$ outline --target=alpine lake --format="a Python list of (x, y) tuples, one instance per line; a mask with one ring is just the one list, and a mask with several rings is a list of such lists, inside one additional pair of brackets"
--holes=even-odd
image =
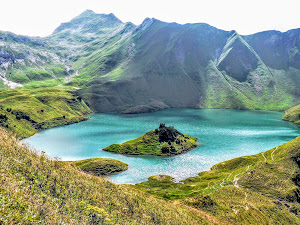
[[(77, 160), (100, 157), (117, 159), (128, 164), (129, 170), (109, 177), (112, 182), (123, 184), (133, 184), (146, 181), (149, 176), (161, 174), (169, 175), (179, 181), (195, 175), (202, 171), (209, 170), (214, 164), (237, 157), (256, 154), (287, 142), (300, 135), (300, 127), (291, 123), (280, 120), (284, 114), (280, 112), (215, 109), (167, 109), (162, 111), (140, 114), (121, 114), (113, 113), (88, 115), (91, 119), (80, 123), (44, 130), (33, 136), (24, 140), (36, 149), (45, 151), (49, 156), (58, 158), (62, 160)], [(198, 138), (200, 145), (196, 148), (183, 154), (169, 157), (121, 155), (103, 151), (102, 149), (112, 144), (122, 143), (129, 140), (134, 139), (151, 130), (158, 128), (160, 123), (164, 123), (168, 126), (174, 126), (178, 131)]]

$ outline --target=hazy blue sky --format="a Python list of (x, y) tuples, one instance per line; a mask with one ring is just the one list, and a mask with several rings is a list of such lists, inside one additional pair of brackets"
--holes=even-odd
[(1, 11), (0, 12), (0, 30), (5, 31), (10, 31), (19, 34), (35, 36), (45, 36), (51, 34), (60, 23), (68, 21), (88, 8), (98, 13), (113, 13), (124, 22), (130, 21), (138, 25), (147, 17), (153, 17), (166, 22), (190, 23), (203, 22), (225, 30), (236, 30), (241, 34), (249, 34), (264, 30), (268, 30), (273, 29), (283, 31), (295, 28), (300, 28), (300, 0), (283, 0), (285, 1), (274, 0), (178, 0), (92, 0), (0, 0)]

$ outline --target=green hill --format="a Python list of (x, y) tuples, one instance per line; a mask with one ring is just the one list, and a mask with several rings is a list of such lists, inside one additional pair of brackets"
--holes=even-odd
[(296, 105), (298, 106), (293, 107), (285, 112), (285, 116), (283, 117), (283, 121), (284, 120), (295, 123), (296, 124), (300, 124), (300, 105)]
[(34, 134), (39, 130), (78, 122), (89, 119), (83, 116), (92, 112), (82, 99), (70, 91), (56, 88), (39, 88), (37, 89), (22, 89), (8, 90), (0, 92), (0, 126), (5, 127), (9, 130), (14, 132), (18, 137), (23, 138), (28, 137)]
[(136, 139), (128, 141), (122, 144), (114, 144), (107, 147), (102, 150), (106, 151), (123, 154), (138, 155), (148, 155), (167, 156), (180, 154), (190, 150), (198, 146), (197, 138), (181, 133), (172, 127), (166, 127), (165, 124), (160, 124), (159, 128), (148, 132), (140, 137)]

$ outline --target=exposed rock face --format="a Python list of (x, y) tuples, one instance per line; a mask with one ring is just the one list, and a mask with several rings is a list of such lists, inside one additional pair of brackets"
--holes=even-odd
[(184, 135), (172, 127), (166, 127), (165, 124), (160, 124), (159, 129), (157, 129), (155, 130), (155, 134), (158, 134), (159, 140), (159, 142), (174, 142), (178, 135), (179, 135), (183, 136)]

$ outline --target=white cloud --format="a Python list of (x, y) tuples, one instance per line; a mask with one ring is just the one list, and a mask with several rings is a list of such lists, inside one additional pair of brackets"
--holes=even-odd
[(0, 0), (1, 9), (0, 14), (0, 30), (15, 32), (13, 33), (35, 36), (45, 36), (51, 34), (60, 23), (68, 21), (88, 8), (98, 13), (113, 13), (124, 22), (130, 21), (136, 24), (140, 24), (145, 17), (154, 17), (163, 21), (169, 22), (188, 23), (204, 22), (221, 29), (228, 30), (234, 29), (243, 34), (249, 34), (264, 30), (274, 29), (284, 31), (291, 29), (300, 27), (300, 15), (298, 11), (300, 5), (300, 1), (296, 0), (275, 1), (273, 0), (211, 0), (186, 0), (182, 1), (168, 0), (149, 0), (145, 1), (141, 0), (86, 0), (82, 1), (76, 0), (9, 0)]

